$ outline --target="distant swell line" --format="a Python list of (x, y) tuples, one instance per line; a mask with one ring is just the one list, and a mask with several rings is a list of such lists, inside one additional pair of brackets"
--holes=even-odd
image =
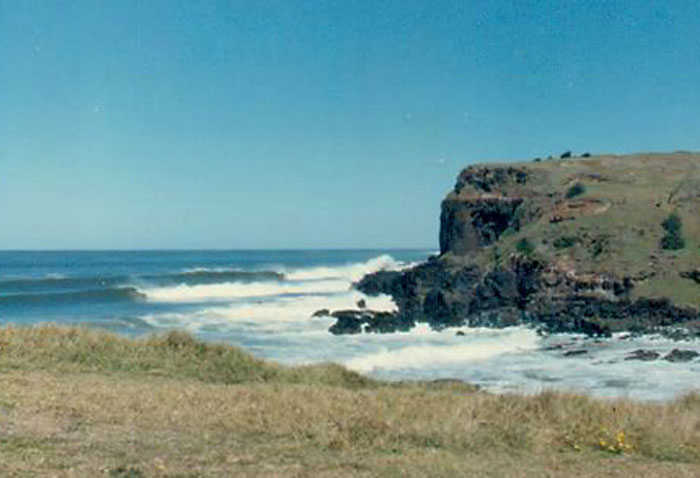
[(89, 277), (83, 278), (51, 278), (29, 279), (19, 279), (0, 281), (0, 296), (11, 294), (26, 295), (35, 294), (46, 294), (73, 291), (84, 289), (90, 290), (94, 289), (113, 288), (121, 285), (125, 285), (125, 278), (119, 277), (109, 277), (105, 278)]
[(239, 282), (264, 281), (268, 280), (281, 281), (285, 279), (284, 274), (273, 271), (263, 271), (215, 270), (197, 269), (163, 276), (145, 276), (145, 280), (152, 279), (156, 280), (160, 277), (164, 277), (174, 282), (193, 283), (201, 284), (221, 282)]
[(145, 300), (146, 296), (137, 289), (133, 287), (115, 287), (115, 288), (62, 292), (23, 294), (17, 294), (0, 297), (0, 305), (38, 305), (61, 304), (86, 301), (99, 302), (104, 302)]
[(191, 271), (161, 274), (153, 274), (138, 276), (133, 278), (124, 276), (90, 277), (52, 277), (0, 280), (0, 294), (42, 292), (58, 292), (62, 289), (84, 289), (113, 288), (117, 286), (125, 286), (134, 281), (147, 282), (162, 286), (181, 284), (191, 285), (210, 284), (223, 282), (284, 281), (284, 274), (273, 271), (240, 271), (230, 270), (224, 271), (195, 270)]

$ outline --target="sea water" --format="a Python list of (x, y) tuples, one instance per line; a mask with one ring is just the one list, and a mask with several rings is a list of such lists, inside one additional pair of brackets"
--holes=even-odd
[[(405, 333), (332, 336), (328, 331), (333, 318), (311, 316), (317, 310), (354, 308), (362, 298), (372, 310), (396, 310), (389, 296), (368, 297), (352, 288), (352, 284), (367, 273), (382, 270), (400, 270), (427, 259), (433, 250), (374, 250), (218, 251), (0, 251), (0, 323), (30, 325), (48, 322), (101, 328), (133, 337), (175, 329), (186, 330), (204, 340), (234, 344), (259, 356), (290, 365), (333, 361), (368, 375), (391, 380), (454, 378), (477, 384), (490, 391), (525, 393), (554, 389), (583, 392), (602, 397), (627, 397), (644, 400), (665, 400), (700, 387), (700, 362), (672, 363), (662, 360), (647, 362), (623, 360), (627, 354), (640, 347), (665, 353), (676, 347), (697, 350), (700, 344), (694, 342), (676, 343), (657, 337), (624, 338), (620, 335), (597, 342), (575, 334), (540, 337), (532, 327), (513, 327), (504, 329), (466, 328), (435, 331), (422, 324)], [(564, 350), (585, 349), (587, 353), (566, 358)]]

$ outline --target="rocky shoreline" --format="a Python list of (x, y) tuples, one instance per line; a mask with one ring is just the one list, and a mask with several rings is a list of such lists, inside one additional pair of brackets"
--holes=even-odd
[[(543, 333), (582, 333), (592, 336), (608, 337), (615, 332), (627, 331), (636, 333), (657, 334), (679, 339), (700, 337), (700, 316), (694, 308), (677, 306), (664, 298), (640, 298), (633, 300), (628, 297), (629, 281), (606, 280), (593, 284), (554, 274), (542, 264), (521, 256), (512, 256), (508, 266), (482, 273), (477, 266), (450, 267), (446, 261), (436, 258), (406, 271), (382, 271), (365, 276), (354, 287), (369, 296), (381, 294), (390, 295), (398, 306), (398, 312), (392, 314), (391, 321), (404, 328), (423, 321), (436, 329), (459, 326), (503, 327), (530, 323)], [(334, 333), (347, 332), (341, 323), (335, 323)], [(375, 326), (367, 332), (378, 330)]]

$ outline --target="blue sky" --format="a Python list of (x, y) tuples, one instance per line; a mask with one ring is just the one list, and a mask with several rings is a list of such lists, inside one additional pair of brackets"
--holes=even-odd
[(565, 151), (616, 152), (700, 150), (700, 3), (696, 1), (317, 1), (194, 2), (190, 1), (0, 1), (0, 248), (43, 249), (82, 248), (218, 248), (437, 247), (439, 204), (460, 169), (473, 162), (529, 159)]

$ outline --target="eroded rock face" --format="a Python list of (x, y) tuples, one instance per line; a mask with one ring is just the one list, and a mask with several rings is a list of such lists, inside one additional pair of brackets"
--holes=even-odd
[(493, 243), (507, 230), (518, 231), (523, 223), (531, 220), (532, 212), (525, 207), (524, 186), (528, 182), (529, 173), (523, 169), (511, 168), (468, 167), (459, 175), (454, 189), (442, 203), (440, 222), (440, 249), (442, 254), (449, 251), (460, 255), (468, 253)]
[(523, 202), (523, 198), (498, 197), (492, 198), (455, 199), (447, 199), (443, 201), (440, 220), (440, 250), (442, 254), (451, 251), (457, 254), (465, 254), (493, 243), (509, 228), (515, 231), (519, 230), (521, 225), (521, 218), (517, 211)]

